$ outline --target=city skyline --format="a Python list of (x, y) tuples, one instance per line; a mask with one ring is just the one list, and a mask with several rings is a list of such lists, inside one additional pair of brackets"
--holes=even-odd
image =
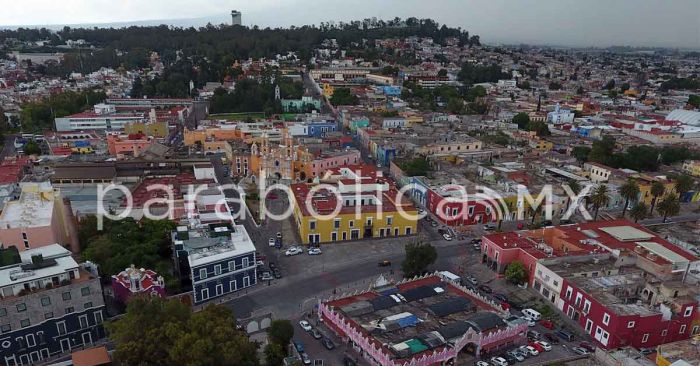
[(295, 0), (275, 1), (265, 0), (254, 3), (236, 1), (206, 0), (198, 3), (196, 8), (181, 0), (169, 1), (165, 7), (162, 1), (143, 3), (129, 0), (120, 2), (72, 0), (63, 1), (59, 4), (46, 4), (41, 1), (31, 0), (26, 2), (6, 4), (4, 13), (0, 15), (0, 27), (24, 26), (58, 28), (64, 25), (79, 26), (113, 26), (167, 24), (175, 26), (202, 26), (208, 24), (231, 23), (230, 10), (235, 9), (243, 12), (243, 25), (266, 27), (284, 27), (332, 21), (339, 22), (375, 17), (382, 19), (405, 18), (409, 17), (430, 18), (450, 26), (460, 27), (480, 36), (484, 43), (552, 45), (579, 47), (638, 46), (680, 48), (700, 48), (700, 24), (696, 16), (700, 11), (700, 4), (691, 0), (682, 0), (671, 3), (653, 0), (640, 3), (627, 0), (610, 3), (597, 0), (592, 2), (559, 1), (519, 2), (505, 0), (497, 1), (443, 1), (440, 7), (412, 0), (399, 2), (395, 0), (373, 2), (365, 1), (349, 3), (339, 1)]

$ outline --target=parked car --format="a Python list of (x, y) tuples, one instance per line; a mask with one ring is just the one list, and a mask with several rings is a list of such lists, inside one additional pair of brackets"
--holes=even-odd
[(532, 327), (536, 326), (536, 322), (533, 320), (529, 318), (525, 317), (521, 317), (521, 319), (525, 321), (528, 325), (528, 327)]
[(309, 322), (305, 320), (300, 320), (299, 323), (300, 326), (304, 331), (309, 332), (313, 329)]
[(541, 338), (541, 334), (539, 332), (532, 330), (528, 330), (527, 333), (527, 337), (535, 340), (539, 340)]
[(295, 348), (297, 352), (302, 353), (304, 352), (304, 346), (302, 342), (297, 340), (294, 340), (293, 343)]
[(270, 238), (268, 241), (268, 245), (272, 247), (274, 247), (276, 243), (275, 238)]
[(590, 353), (584, 348), (580, 347), (579, 347), (573, 347), (572, 350), (575, 353), (581, 355), (586, 355)]
[(431, 226), (434, 227), (440, 226), (439, 225), (439, 223), (435, 221), (431, 221)]
[(471, 243), (474, 244), (478, 244), (480, 245), (482, 241), (482, 239), (480, 238), (475, 238), (471, 240)]
[[(357, 364), (353, 359), (348, 356), (345, 356), (343, 359), (343, 366), (356, 366)], [(487, 366), (489, 366), (488, 364)]]
[(326, 349), (331, 350), (335, 348), (335, 344), (328, 338), (324, 338), (322, 341), (322, 343)]
[(485, 285), (481, 285), (477, 288), (481, 291), (488, 294), (492, 293), (492, 289), (489, 286)]
[(303, 251), (301, 248), (297, 247), (291, 247), (285, 251), (285, 256), (292, 256), (297, 255), (303, 253)]
[(498, 366), (508, 366), (508, 364), (507, 360), (502, 357), (492, 357), (491, 360), (490, 360), (493, 365)]
[(473, 285), (476, 286), (478, 283), (477, 279), (474, 277), (470, 275), (467, 276), (467, 281)]
[(322, 337), (321, 333), (317, 330), (319, 329), (313, 329), (311, 332), (312, 337), (315, 339), (321, 339)]
[[(642, 348), (638, 350), (640, 351), (640, 353), (645, 356), (655, 352), (655, 349), (651, 348)], [(592, 351), (594, 351), (593, 349)]]
[(543, 341), (537, 341), (536, 343), (541, 346), (544, 350), (545, 351), (550, 351), (552, 350), (552, 346), (547, 342)]
[(535, 349), (538, 353), (542, 353), (546, 351), (544, 349), (542, 346), (535, 342), (529, 342), (528, 345), (528, 347), (531, 347)]
[(320, 248), (311, 248), (308, 250), (308, 254), (311, 255), (318, 255), (322, 254), (322, 252)]
[(509, 363), (507, 364), (514, 364), (518, 362), (519, 362), (515, 357), (507, 353), (506, 354), (499, 356), (502, 357)]
[(508, 301), (507, 297), (503, 294), (497, 293), (495, 293), (491, 296), (495, 299), (496, 299), (501, 302), (506, 302)]
[(497, 226), (496, 225), (492, 223), (489, 223), (485, 225), (484, 228), (485, 231), (492, 231), (496, 230)]
[(302, 359), (303, 364), (306, 365), (311, 365), (311, 360), (308, 355), (309, 354), (303, 353), (300, 354), (300, 355)]
[(276, 238), (278, 239), (282, 239), (282, 234), (281, 232), (277, 232), (276, 234)]
[(384, 261), (380, 261), (378, 264), (379, 267), (384, 267), (391, 266), (391, 262), (388, 260), (382, 260)]
[(451, 241), (453, 239), (451, 235), (449, 233), (446, 233), (442, 234), (443, 238), (447, 241)]
[(548, 341), (553, 344), (558, 344), (559, 342), (559, 340), (557, 336), (552, 333), (546, 333), (544, 336), (544, 338)]
[(521, 362), (525, 360), (526, 358), (526, 356), (524, 355), (516, 349), (512, 350), (508, 350), (507, 355), (511, 356), (513, 358), (518, 362)]
[(492, 365), (485, 361), (477, 361), (475, 365), (478, 366), (490, 366)]
[(272, 274), (268, 271), (264, 271), (266, 272), (263, 272), (260, 279), (263, 281), (273, 280), (272, 279), (274, 278)]
[[(596, 348), (594, 345), (589, 342), (585, 341), (583, 341), (579, 343), (579, 347), (583, 348), (590, 352), (594, 352)], [(653, 349), (649, 349), (652, 350), (653, 353)]]
[(523, 346), (525, 351), (529, 353), (529, 354), (533, 356), (537, 356), (539, 353), (539, 351), (535, 348), (528, 345), (529, 346)]
[(518, 354), (524, 359), (526, 359), (531, 356), (526, 350), (522, 349), (522, 347), (518, 347), (511, 350), (511, 351)]
[(559, 338), (560, 338), (566, 341), (568, 341), (570, 342), (574, 340), (574, 338), (573, 334), (570, 333), (563, 330), (560, 330), (555, 333)]
[(554, 324), (552, 321), (548, 320), (541, 320), (539, 323), (545, 328), (550, 330), (554, 329)]
[(278, 270), (274, 270), (273, 273), (273, 277), (276, 279), (278, 279), (282, 278), (281, 272)]

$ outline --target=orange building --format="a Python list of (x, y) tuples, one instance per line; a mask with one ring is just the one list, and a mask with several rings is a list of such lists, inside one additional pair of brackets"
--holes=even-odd
[(112, 134), (107, 136), (108, 151), (112, 155), (130, 154), (134, 156), (138, 156), (146, 149), (156, 141), (151, 137), (146, 136), (142, 134), (116, 135)]

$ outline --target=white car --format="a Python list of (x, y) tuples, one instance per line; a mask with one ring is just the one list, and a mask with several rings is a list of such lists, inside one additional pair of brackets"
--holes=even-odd
[(507, 366), (509, 365), (506, 359), (505, 359), (501, 357), (493, 357), (492, 359), (491, 357), (491, 362), (493, 365), (500, 366)]
[(478, 361), (476, 364), (476, 366), (491, 366), (488, 362), (484, 361)]
[(276, 244), (276, 242), (274, 238), (270, 238), (268, 242), (269, 246), (274, 247)]
[(311, 248), (308, 250), (308, 254), (311, 255), (318, 255), (322, 254), (322, 252), (320, 248)]
[(524, 348), (529, 354), (533, 356), (537, 356), (539, 353), (539, 351), (533, 347), (531, 346), (525, 346)]
[(297, 255), (303, 253), (303, 251), (301, 248), (297, 247), (291, 247), (285, 251), (285, 256), (292, 256)]
[(300, 326), (304, 331), (309, 332), (313, 329), (309, 322), (308, 322), (305, 320), (300, 320), (299, 323)]
[(528, 317), (524, 316), (522, 316), (521, 319), (528, 323), (529, 328), (530, 327), (534, 327), (536, 326), (536, 322), (532, 319)]
[(545, 351), (551, 351), (552, 349), (551, 345), (547, 342), (543, 341), (537, 341), (536, 343), (540, 345)]
[(447, 233), (445, 233), (442, 235), (445, 240), (447, 241), (451, 241), (453, 239), (451, 235)]

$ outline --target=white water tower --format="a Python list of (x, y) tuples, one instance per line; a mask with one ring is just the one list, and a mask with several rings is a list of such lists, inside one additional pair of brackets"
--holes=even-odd
[(232, 10), (231, 12), (232, 20), (232, 25), (242, 25), (242, 13), (236, 10)]

